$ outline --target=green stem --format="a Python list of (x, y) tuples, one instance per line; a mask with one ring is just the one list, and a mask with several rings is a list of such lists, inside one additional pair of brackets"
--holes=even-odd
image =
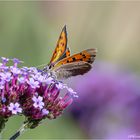
[(19, 130), (11, 137), (10, 138), (9, 140), (14, 140), (20, 136), (22, 133), (23, 135), (23, 131), (24, 133), (26, 129), (27, 131), (28, 126), (27, 128), (28, 123), (24, 123), (26, 124), (23, 124)]
[(17, 139), (20, 135), (21, 137), (21, 133), (22, 135), (24, 131), (25, 133), (25, 130), (29, 129), (33, 129), (39, 125), (41, 120), (33, 120), (29, 118), (26, 118), (26, 119), (24, 123), (18, 131), (12, 136), (11, 136), (9, 140), (16, 140), (16, 137)]
[(8, 118), (0, 117), (0, 134), (5, 127), (5, 124), (8, 120)]

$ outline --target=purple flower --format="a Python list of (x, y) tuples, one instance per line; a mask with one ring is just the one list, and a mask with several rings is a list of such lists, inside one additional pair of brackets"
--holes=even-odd
[(4, 79), (3, 81), (2, 79), (0, 82), (0, 89), (4, 89), (5, 83)]
[(19, 84), (20, 83), (25, 83), (26, 82), (26, 78), (24, 77), (18, 77)]
[(4, 103), (6, 102), (6, 98), (4, 96), (2, 99), (3, 104)]
[(16, 75), (21, 74), (21, 72), (19, 68), (12, 66), (10, 68), (12, 73)]
[(22, 108), (20, 108), (20, 104), (18, 103), (10, 103), (10, 104), (8, 108), (12, 113), (13, 114), (21, 113), (22, 112)]
[(140, 78), (136, 75), (132, 73), (127, 72), (113, 65), (105, 63), (98, 63), (99, 64), (94, 65), (94, 69), (81, 78), (82, 77), (76, 77), (73, 83), (77, 92), (79, 93), (80, 97), (76, 101), (71, 107), (71, 112), (74, 117), (79, 123), (81, 127), (88, 135), (92, 139), (127, 139), (129, 134), (139, 134), (140, 130), (140, 124), (139, 120), (140, 116)]
[(56, 84), (56, 86), (58, 89), (62, 89), (65, 88), (64, 84), (60, 82)]
[(5, 65), (9, 60), (8, 58), (2, 57), (1, 56), (2, 63)]
[(8, 82), (12, 79), (12, 74), (10, 72), (6, 72), (4, 73), (0, 73), (1, 80)]
[(34, 102), (33, 106), (36, 108), (42, 109), (44, 106), (43, 97), (39, 96), (38, 97), (34, 96), (33, 97), (32, 99)]
[(48, 115), (49, 113), (50, 112), (46, 109), (42, 109), (42, 114), (44, 115)]
[(67, 88), (70, 94), (74, 97), (78, 97), (77, 92), (76, 92), (71, 88)]
[(51, 77), (49, 77), (46, 81), (47, 85), (48, 84), (54, 83), (54, 79)]
[(20, 63), (23, 63), (23, 61), (18, 60), (20, 59), (15, 58), (11, 59), (13, 60), (14, 66), (14, 67), (18, 67), (16, 66)]
[[(41, 120), (46, 118), (50, 119), (54, 119), (61, 115), (66, 107), (67, 107), (73, 102), (73, 98), (66, 85), (59, 81), (58, 81), (48, 73), (42, 73), (42, 70), (38, 70), (37, 68), (33, 67), (29, 68), (27, 67), (23, 67), (19, 68), (17, 64), (21, 61), (14, 59), (13, 62), (13, 66), (5, 66), (9, 59), (3, 58), (2, 58), (2, 65), (0, 65), (0, 117), (3, 118), (4, 122), (6, 117), (6, 121), (10, 116), (15, 115), (20, 113), (25, 116), (26, 120), (29, 124), (28, 127), (33, 128), (37, 126)], [(60, 92), (63, 91), (62, 93)]]
[(39, 82), (34, 80), (33, 78), (28, 78), (30, 79), (26, 82), (34, 89), (34, 88), (38, 88), (39, 86)]
[(31, 68), (28, 68), (30, 72), (34, 74), (38, 74), (38, 70), (34, 67), (29, 67)]

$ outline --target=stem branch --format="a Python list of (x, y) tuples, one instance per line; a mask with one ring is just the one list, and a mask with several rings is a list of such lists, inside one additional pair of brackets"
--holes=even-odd
[(26, 128), (27, 124), (26, 122), (25, 124), (23, 124), (19, 130), (11, 137), (10, 138), (9, 140), (16, 140), (16, 138), (17, 138), (24, 132), (25, 132), (26, 129), (27, 131), (27, 126)]

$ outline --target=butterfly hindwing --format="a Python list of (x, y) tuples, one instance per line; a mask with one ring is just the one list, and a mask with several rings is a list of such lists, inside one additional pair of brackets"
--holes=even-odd
[(57, 77), (57, 79), (65, 79), (71, 77), (71, 76), (82, 75), (89, 71), (92, 67), (91, 64), (88, 63), (83, 61), (79, 61), (79, 62), (68, 63), (64, 65), (60, 65), (62, 66), (56, 68), (53, 70), (55, 74)]
[(61, 33), (57, 42), (57, 45), (55, 49), (51, 59), (49, 65), (52, 64), (53, 64), (60, 60), (61, 58), (62, 60), (62, 58), (66, 52), (67, 48), (67, 35), (66, 26), (63, 27), (65, 28), (63, 28)]
[(69, 57), (70, 55), (70, 49), (68, 47), (65, 54), (66, 54), (66, 57)]

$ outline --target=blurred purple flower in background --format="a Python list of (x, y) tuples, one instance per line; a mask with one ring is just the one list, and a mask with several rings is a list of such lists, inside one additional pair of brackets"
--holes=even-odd
[(118, 138), (124, 139), (123, 138), (127, 139), (131, 135), (140, 135), (140, 120), (139, 122), (140, 114), (140, 81), (135, 74), (129, 72), (123, 71), (114, 66), (110, 64), (104, 63), (98, 63), (98, 65), (95, 64), (93, 69), (86, 75), (82, 77), (77, 77), (74, 82), (76, 91), (78, 92), (79, 96), (73, 104), (70, 109), (73, 116), (79, 123), (81, 128), (87, 133), (90, 138), (102, 138), (106, 139), (113, 138), (119, 139)]

